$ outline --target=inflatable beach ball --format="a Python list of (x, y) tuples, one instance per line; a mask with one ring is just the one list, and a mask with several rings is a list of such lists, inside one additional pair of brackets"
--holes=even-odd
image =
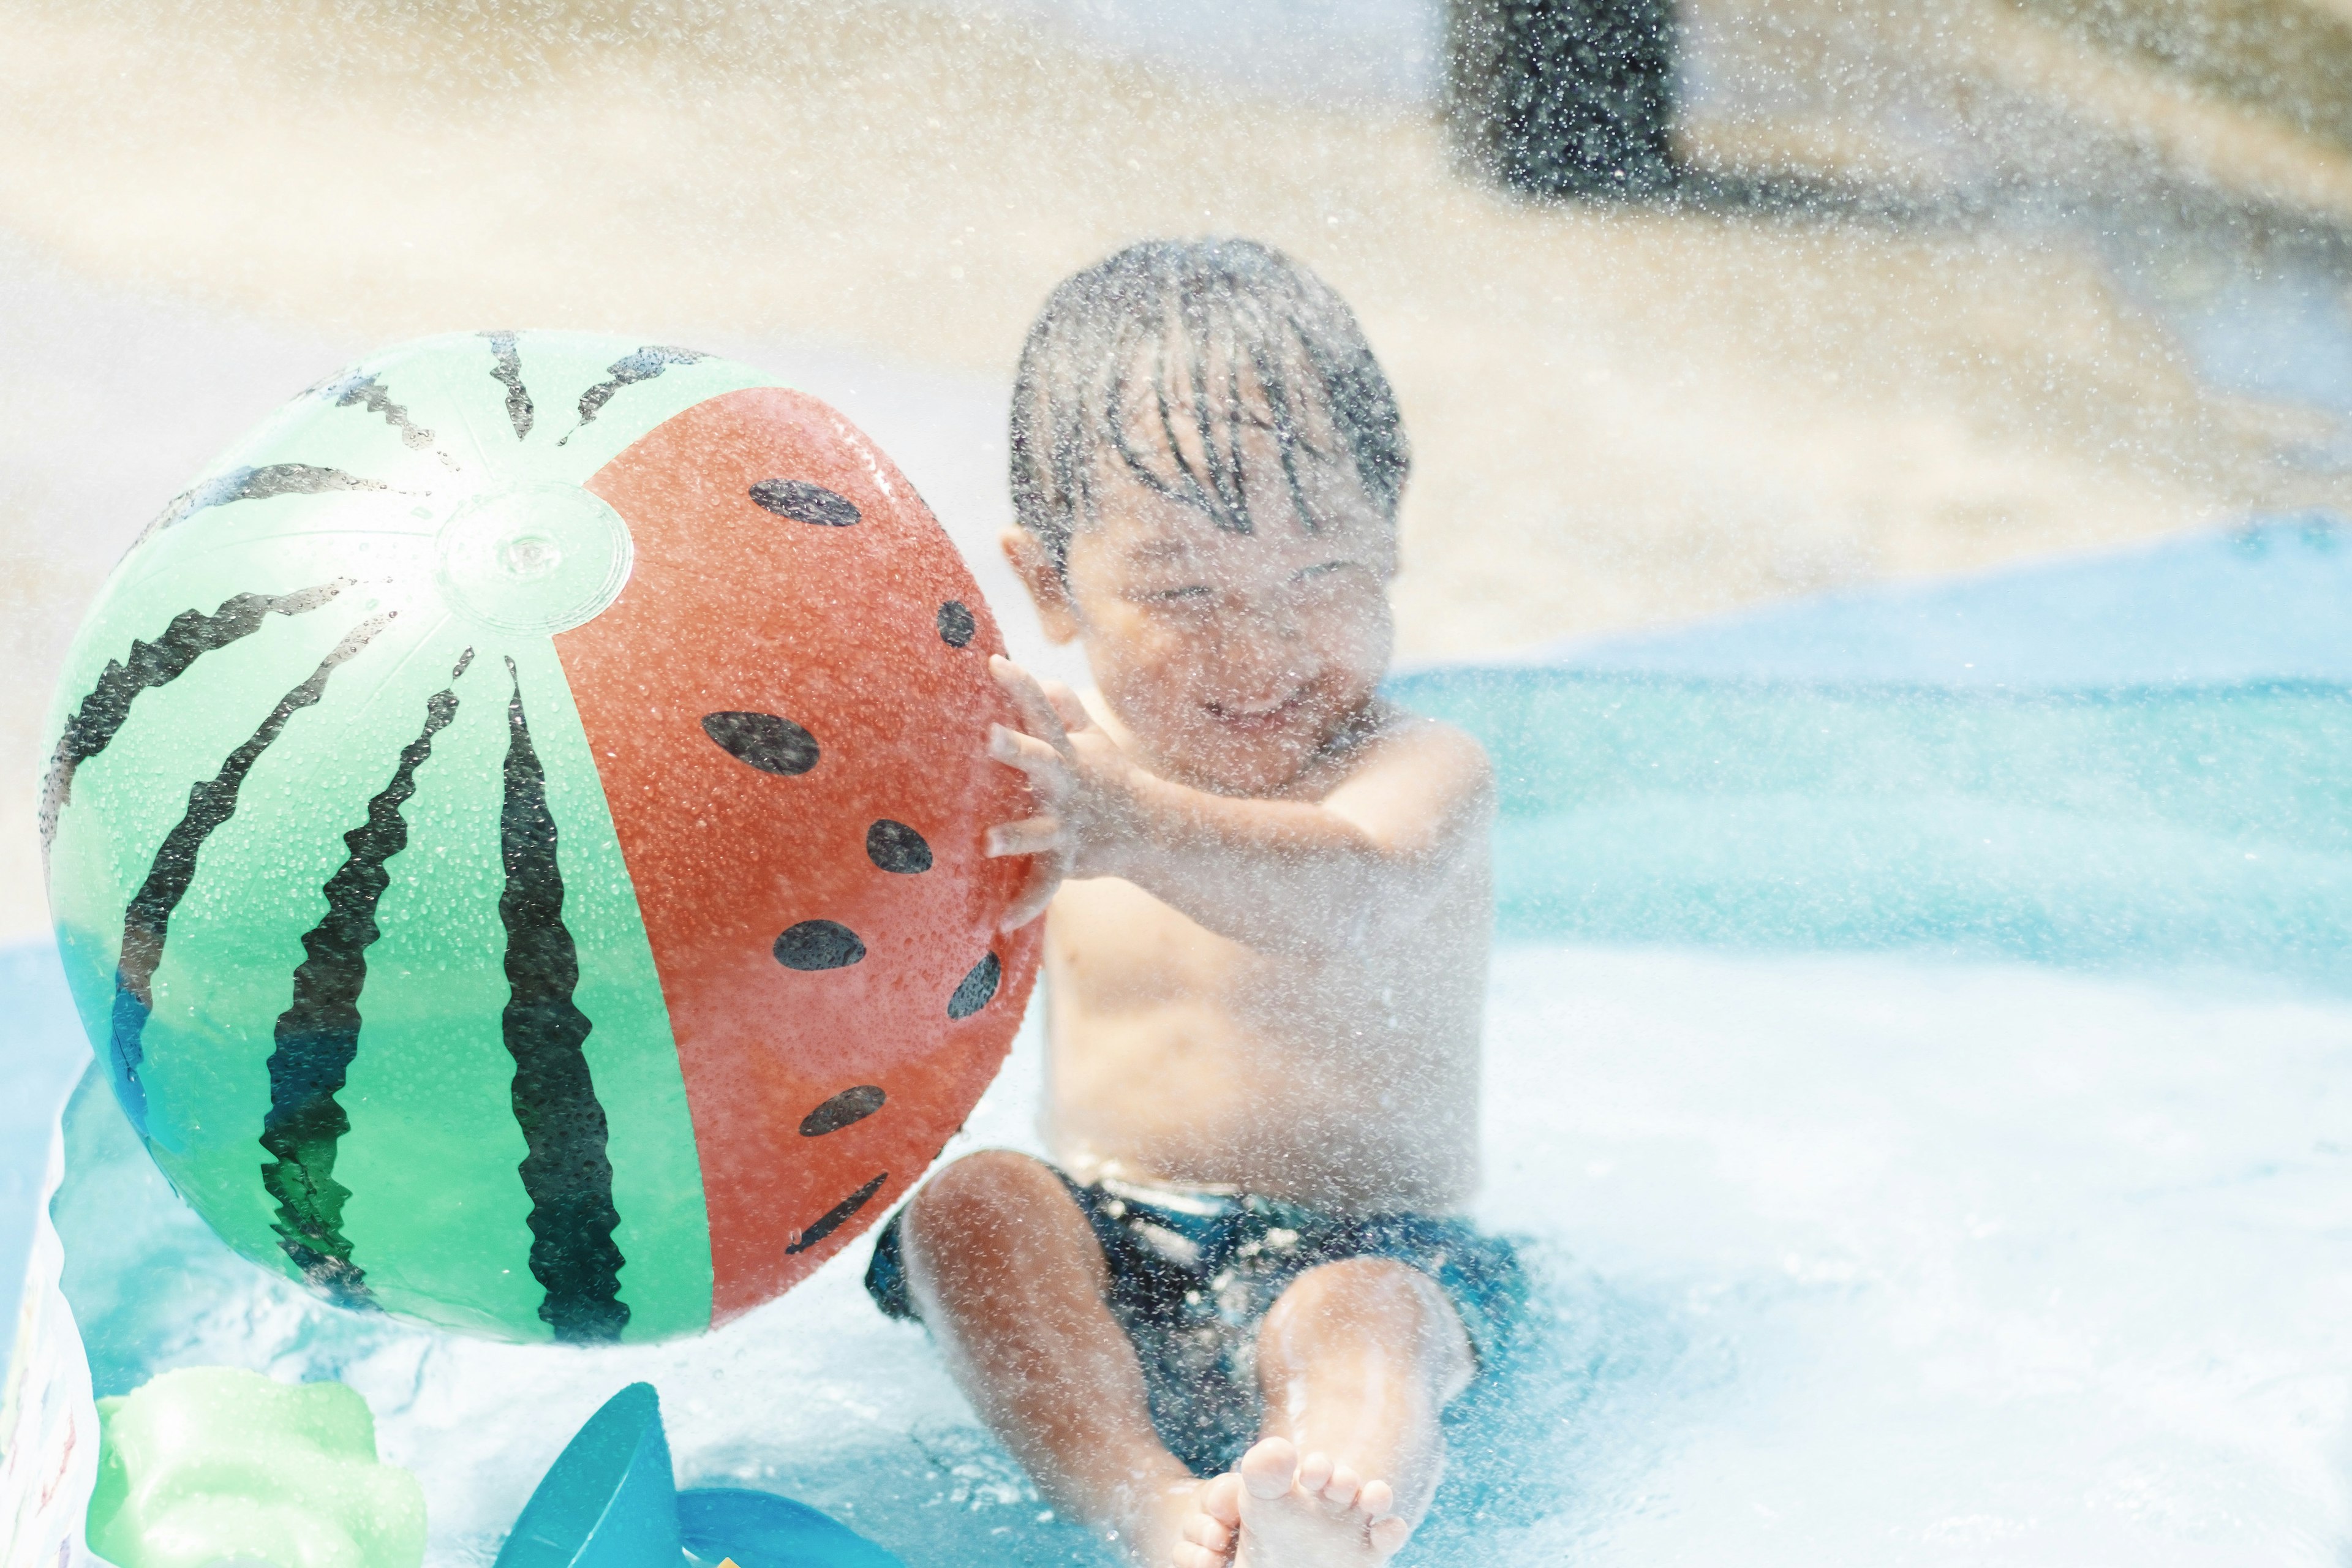
[(41, 811), (52, 913), (79, 1008), (123, 1108), (173, 1184), (235, 1248), (340, 1302), (501, 1338), (596, 1342), (661, 1338), (719, 1323), (787, 1289), (871, 1222), (925, 1170), (1002, 1063), (1034, 977), (1039, 931), (997, 931), (1025, 867), (982, 856), (984, 828), (1030, 813), (1025, 785), (982, 752), (987, 723), (1012, 716), (986, 669), (1000, 636), (950, 542), (892, 463), (835, 410), (746, 366), (676, 349), (568, 334), (486, 332), (394, 349), (296, 398), (168, 506), (117, 567), (73, 646), (54, 712)]

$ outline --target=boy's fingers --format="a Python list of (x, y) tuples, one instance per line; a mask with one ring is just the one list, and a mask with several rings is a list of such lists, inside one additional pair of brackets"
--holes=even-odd
[(1032, 734), (1058, 747), (1066, 739), (1065, 726), (1051, 700), (1029, 673), (1002, 655), (992, 655), (990, 661), (991, 672), (1014, 705), (1024, 729)]
[(997, 761), (1022, 770), (1034, 790), (1049, 801), (1058, 799), (1067, 782), (1067, 763), (1059, 751), (1045, 741), (1000, 724), (992, 726), (988, 745), (989, 754)]
[(1055, 681), (1043, 683), (1042, 689), (1066, 730), (1074, 732), (1090, 728), (1091, 719), (1077, 693), (1065, 683)]
[(1043, 854), (1058, 849), (1062, 844), (1062, 827), (1058, 819), (1051, 816), (1041, 816), (1013, 823), (996, 826), (987, 831), (984, 844), (985, 855), (993, 858)]
[(1066, 868), (1064, 858), (1057, 855), (1040, 855), (1033, 859), (1029, 875), (1021, 890), (1000, 921), (1000, 931), (1010, 932), (1025, 926), (1044, 912), (1057, 890)]

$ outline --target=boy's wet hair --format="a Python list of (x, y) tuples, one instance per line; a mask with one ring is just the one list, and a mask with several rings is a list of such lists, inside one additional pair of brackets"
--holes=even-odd
[[(1299, 517), (1311, 530), (1318, 521), (1298, 479), (1299, 457), (1349, 457), (1367, 492), (1392, 522), (1410, 463), (1408, 447), (1391, 388), (1347, 304), (1307, 268), (1269, 247), (1241, 238), (1139, 242), (1067, 279), (1055, 289), (1024, 340), (1011, 408), (1011, 482), (1017, 519), (1062, 570), (1077, 520), (1094, 518), (1097, 463), (1104, 448), (1148, 487), (1202, 510), (1222, 529), (1252, 532), (1240, 437), (1254, 398), (1270, 419), (1285, 481)], [(1150, 433), (1139, 447), (1131, 423)]]

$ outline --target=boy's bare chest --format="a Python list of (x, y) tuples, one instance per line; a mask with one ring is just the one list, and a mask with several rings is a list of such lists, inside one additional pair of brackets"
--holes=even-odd
[(1112, 878), (1066, 884), (1056, 898), (1048, 933), (1048, 963), (1054, 985), (1088, 1014), (1114, 1016), (1186, 1004), (1228, 1005), (1277, 979), (1279, 964), (1202, 927), (1130, 883)]
[[(1065, 1163), (1085, 1173), (1115, 1167), (1138, 1177), (1230, 1185), (1339, 1208), (1444, 1208), (1465, 1199), (1475, 1185), (1477, 1001), (1386, 964), (1263, 955), (1210, 931), (1125, 881), (1066, 883), (1053, 906), (1048, 931), (1050, 1141)], [(1410, 1119), (1388, 1113), (1388, 1103), (1412, 1103)]]
[(1356, 949), (1313, 957), (1262, 953), (1207, 929), (1129, 882), (1105, 879), (1066, 884), (1053, 905), (1048, 931), (1046, 960), (1055, 1031), (1067, 1047), (1145, 1033), (1204, 1046), (1212, 1039), (1255, 1054), (1270, 1047), (1314, 1054), (1320, 1046), (1354, 1050), (1381, 1042), (1406, 1054), (1475, 1052), (1485, 967), (1485, 929), (1482, 883), (1443, 903), (1406, 949), (1378, 952)]

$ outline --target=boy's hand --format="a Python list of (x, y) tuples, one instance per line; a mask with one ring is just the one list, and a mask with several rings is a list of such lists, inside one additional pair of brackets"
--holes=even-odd
[(1010, 659), (994, 655), (990, 669), (1020, 713), (1023, 730), (992, 724), (988, 744), (990, 756), (1025, 773), (1041, 811), (1032, 817), (990, 828), (983, 845), (989, 857), (1033, 856), (1031, 877), (1000, 923), (1008, 931), (1026, 924), (1045, 910), (1064, 879), (1115, 873), (1115, 853), (1131, 838), (1136, 828), (1135, 769), (1112, 740), (1091, 721), (1076, 694), (1058, 683), (1045, 687)]

